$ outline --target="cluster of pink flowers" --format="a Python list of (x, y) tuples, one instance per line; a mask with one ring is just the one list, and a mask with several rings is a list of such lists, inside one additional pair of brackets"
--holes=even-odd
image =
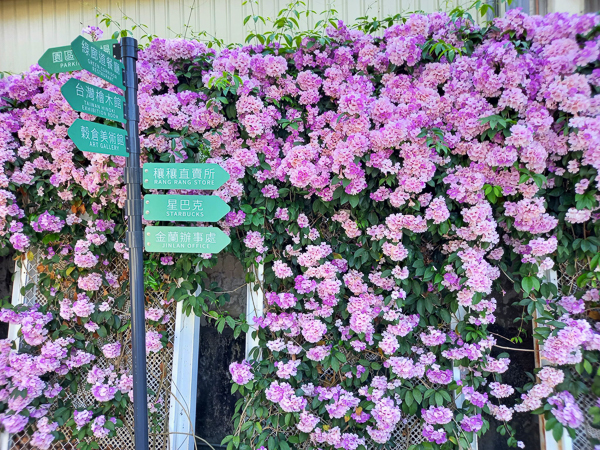
[(120, 342), (116, 342), (111, 344), (106, 344), (102, 346), (102, 350), (103, 354), (106, 358), (111, 359), (118, 357), (121, 353), (121, 347), (122, 347)]
[(288, 412), (299, 412), (305, 409), (307, 402), (305, 398), (295, 395), (295, 391), (293, 387), (286, 382), (280, 382), (274, 381), (265, 392), (267, 400), (279, 404), (283, 411)]
[(43, 212), (36, 220), (31, 222), (31, 225), (34, 230), (39, 233), (46, 231), (54, 233), (59, 233), (62, 229), (65, 223), (65, 221), (51, 214), (47, 211)]
[(453, 418), (453, 414), (451, 410), (445, 407), (436, 407), (430, 406), (428, 410), (423, 409), (421, 412), (424, 419), (427, 423), (432, 425), (439, 424), (443, 425), (449, 423)]
[[(95, 437), (100, 439), (106, 437), (110, 432), (109, 428), (104, 427), (107, 421), (106, 417), (104, 415), (100, 415), (93, 420), (91, 427), (91, 429)], [(114, 423), (118, 421), (113, 417), (108, 420)]]
[(240, 385), (244, 385), (255, 378), (251, 370), (251, 366), (246, 362), (241, 363), (232, 363), (229, 368), (232, 378), (234, 382)]
[(573, 428), (579, 427), (584, 422), (584, 417), (572, 394), (566, 391), (563, 391), (548, 399), (548, 403), (553, 406), (551, 413), (557, 418), (559, 422), (566, 426)]
[(80, 277), (78, 280), (78, 287), (85, 291), (95, 291), (99, 290), (102, 285), (103, 280), (102, 275), (96, 272), (94, 272), (84, 276)]
[[(480, 432), (485, 407), (499, 420), (509, 421), (515, 412), (535, 410), (547, 400), (559, 422), (573, 428), (581, 423), (581, 413), (568, 392), (555, 393), (563, 371), (547, 367), (538, 372), (540, 380), (513, 408), (501, 403), (516, 390), (492, 378), (509, 370), (509, 358), (489, 356), (497, 341), (487, 334), (487, 325), (494, 322), (497, 303), (491, 296), (508, 261), (526, 265), (527, 273), (540, 275), (555, 266), (556, 254), (565, 251), (564, 225), (589, 237), (598, 218), (600, 154), (599, 96), (598, 37), (582, 38), (600, 24), (598, 15), (531, 17), (512, 9), (471, 48), (466, 43), (469, 33), (480, 29), (472, 22), (443, 13), (412, 14), (377, 37), (338, 23), (321, 42), (305, 36), (295, 52), (280, 52), (277, 46), (250, 45), (214, 51), (200, 41), (154, 39), (138, 58), (142, 162), (163, 160), (186, 161), (190, 133), (211, 150), (206, 162), (220, 164), (231, 178), (213, 193), (234, 207), (220, 224), (249, 264), (265, 262), (265, 315), (254, 319), (271, 361), (234, 363), (229, 369), (235, 384), (264, 386), (264, 400), (287, 413), (298, 413), (297, 429), (308, 434), (313, 445), (355, 450), (369, 438), (378, 443), (387, 443), (408, 408), (423, 418), (423, 437), (440, 445), (448, 440), (446, 430), (456, 426), (467, 432)], [(94, 360), (103, 356), (115, 363), (123, 351), (120, 342), (107, 338), (95, 356), (70, 339), (50, 337), (48, 325), (55, 319), (91, 333), (101, 332), (99, 317), (112, 310), (113, 299), (96, 300), (105, 284), (116, 288), (120, 278), (107, 269), (109, 255), (129, 253), (116, 236), (124, 230), (119, 216), (127, 195), (123, 180), (124, 158), (77, 151), (66, 130), (78, 118), (95, 119), (70, 109), (59, 89), (71, 77), (117, 92), (115, 88), (84, 71), (48, 77), (35, 65), (26, 74), (0, 79), (0, 96), (20, 105), (0, 111), (0, 242), (22, 252), (70, 226), (73, 242), (52, 242), (43, 252), (45, 261), (64, 260), (76, 274), (78, 292), (58, 298), (59, 311), (42, 313), (39, 307), (0, 311), (0, 319), (20, 325), (24, 341), (40, 353), (22, 354), (1, 343), (0, 399), (16, 412), (32, 407), (31, 420), (5, 414), (0, 419), (5, 429), (18, 432), (35, 422), (35, 445), (44, 449), (55, 427), (31, 402), (60, 394), (41, 377), (51, 372), (62, 376), (82, 366), (95, 403), (111, 402), (119, 392), (131, 395), (131, 376)], [(600, 332), (580, 315), (600, 296), (595, 290), (544, 301), (542, 308), (555, 316), (541, 354), (547, 362), (560, 366), (581, 363), (587, 352), (600, 350)], [(447, 404), (404, 401), (406, 383), (434, 383), (446, 392), (460, 383), (467, 407), (454, 413)], [(91, 408), (72, 412), (77, 428), (88, 427), (97, 438), (107, 437), (112, 417), (91, 413)], [(223, 105), (212, 96), (214, 80), (234, 80), (243, 80)], [(159, 352), (164, 346), (163, 332), (147, 331), (147, 354)], [(461, 51), (427, 57), (426, 45), (441, 41)], [(171, 319), (161, 308), (150, 308), (145, 315), (153, 326)], [(198, 91), (182, 89), (178, 76), (197, 72)], [(563, 186), (576, 192), (558, 207), (551, 191)], [(470, 332), (452, 331), (442, 325), (461, 315)], [(33, 214), (15, 193), (23, 191), (38, 203)], [(322, 369), (340, 373), (335, 385), (324, 385)], [(176, 267), (176, 256), (162, 255), (159, 260), (164, 268)], [(455, 365), (469, 376), (457, 381), (449, 368)], [(91, 26), (84, 31), (96, 40), (101, 33)], [(56, 280), (48, 295), (56, 296), (62, 280)], [(343, 418), (349, 429), (329, 424)], [(367, 353), (372, 362), (357, 364)], [(27, 396), (11, 395), (26, 388)]]
[(567, 316), (559, 319), (566, 325), (558, 330), (556, 334), (548, 337), (544, 343), (541, 355), (552, 363), (558, 365), (575, 364), (582, 361), (582, 351), (584, 346), (588, 346), (591, 350), (600, 350), (600, 337), (597, 331), (594, 331), (586, 320), (579, 320), (570, 318)]

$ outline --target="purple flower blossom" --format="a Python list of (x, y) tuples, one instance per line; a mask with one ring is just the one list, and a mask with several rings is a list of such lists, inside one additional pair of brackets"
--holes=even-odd
[(121, 352), (121, 343), (119, 342), (114, 342), (116, 343), (109, 344), (105, 344), (102, 348), (102, 352), (105, 357), (110, 359), (115, 358), (119, 356)]
[(424, 438), (430, 442), (434, 442), (441, 445), (447, 441), (446, 433), (443, 428), (436, 429), (431, 425), (427, 424), (424, 425), (422, 433)]
[(230, 364), (229, 368), (232, 378), (235, 383), (240, 385), (244, 385), (254, 379), (254, 375), (252, 372), (250, 364), (245, 361), (241, 363), (235, 363)]
[(483, 422), (480, 414), (478, 414), (470, 417), (466, 416), (461, 420), (460, 425), (463, 430), (467, 432), (476, 432), (480, 430), (483, 426)]
[[(90, 35), (93, 41), (96, 41), (100, 39), (103, 34), (103, 31), (99, 28), (95, 26), (87, 26), (82, 30), (82, 34), (86, 34)], [(97, 212), (94, 213), (97, 214)]]
[(428, 424), (444, 424), (448, 423), (452, 420), (453, 416), (452, 411), (445, 407), (438, 407), (430, 406), (427, 410), (422, 408), (421, 412), (424, 419)]
[(568, 391), (563, 391), (548, 399), (548, 403), (554, 407), (551, 411), (552, 413), (560, 423), (571, 428), (576, 428), (582, 425), (584, 418), (583, 414), (576, 402), (574, 397)]
[(47, 211), (45, 211), (36, 220), (31, 222), (31, 225), (34, 230), (39, 233), (46, 231), (53, 233), (59, 233), (62, 229), (65, 223), (65, 221), (51, 214)]
[(93, 417), (93, 412), (88, 410), (85, 410), (81, 411), (75, 410), (74, 413), (74, 420), (78, 430), (79, 429), (80, 429), (88, 423), (90, 422)]
[(105, 402), (109, 401), (113, 399), (118, 388), (104, 384), (97, 384), (92, 387), (92, 393), (96, 400), (100, 402)]

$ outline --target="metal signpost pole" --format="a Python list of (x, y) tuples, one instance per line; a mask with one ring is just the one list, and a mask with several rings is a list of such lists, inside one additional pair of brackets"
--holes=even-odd
[(124, 66), (125, 104), (125, 111), (127, 138), (127, 146), (129, 153), (125, 170), (125, 181), (127, 185), (127, 198), (125, 211), (128, 218), (127, 245), (129, 250), (130, 298), (131, 304), (133, 381), (135, 450), (148, 450), (148, 442), (147, 378), (146, 367), (144, 274), (141, 185), (140, 152), (139, 129), (138, 125), (139, 113), (137, 99), (138, 83), (136, 67), (138, 49), (137, 40), (130, 37), (122, 37), (121, 42), (121, 55)]

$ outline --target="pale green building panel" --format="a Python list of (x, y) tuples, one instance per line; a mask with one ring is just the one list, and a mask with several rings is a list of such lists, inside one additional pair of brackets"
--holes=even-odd
[[(254, 28), (253, 20), (243, 27), (243, 18), (253, 13), (250, 4), (242, 5), (242, 0), (42, 0), (0, 0), (0, 71), (21, 72), (37, 61), (47, 48), (67, 45), (88, 25), (99, 25), (100, 18), (96, 17), (96, 11), (108, 14), (125, 28), (130, 29), (137, 23), (147, 25), (150, 32), (161, 37), (170, 38), (186, 35), (190, 37), (193, 32), (205, 31), (229, 43), (243, 41), (250, 30)], [(339, 18), (350, 24), (358, 17), (364, 15), (381, 17), (402, 12), (421, 10), (428, 12), (439, 10), (447, 2), (438, 0), (307, 0), (307, 8), (320, 12), (330, 7), (337, 9)], [(278, 11), (288, 4), (289, 0), (259, 0), (258, 6), (254, 5), (254, 13), (267, 17), (275, 17)], [(304, 18), (300, 21), (302, 28), (311, 27), (320, 18), (313, 16), (308, 19)], [(107, 40), (117, 27), (113, 25), (103, 38)], [(134, 34), (138, 38), (144, 33), (137, 29)], [(123, 15), (130, 16), (130, 20), (122, 20)], [(257, 31), (264, 31), (259, 23)], [(453, 5), (460, 0), (454, 0)]]
[[(243, 18), (253, 13), (251, 4), (242, 5), (243, 0), (0, 0), (0, 71), (21, 72), (37, 61), (47, 48), (68, 45), (88, 25), (98, 25), (101, 18), (96, 17), (97, 11), (108, 14), (125, 28), (130, 29), (137, 23), (146, 25), (150, 33), (166, 38), (181, 36), (191, 37), (192, 32), (204, 31), (229, 43), (243, 41), (250, 30), (255, 30), (252, 19), (244, 27)], [(415, 11), (431, 12), (452, 8), (458, 4), (466, 5), (471, 4), (470, 0), (307, 0), (307, 8), (319, 12), (331, 7), (338, 11), (338, 18), (352, 24), (357, 17), (366, 15), (380, 18), (399, 13), (406, 14)], [(514, 0), (513, 5), (522, 7), (532, 13), (538, 8), (541, 13), (560, 11), (575, 13), (590, 12), (592, 1), (580, 0)], [(273, 18), (290, 0), (259, 0), (258, 6), (254, 6), (254, 14)], [(313, 16), (300, 20), (302, 28), (312, 27), (319, 17)], [(117, 28), (114, 24), (102, 38), (107, 39)], [(139, 38), (144, 32), (136, 29), (134, 37)], [(256, 28), (260, 32), (265, 28), (258, 24)], [(122, 20), (123, 15), (130, 16), (130, 20)]]

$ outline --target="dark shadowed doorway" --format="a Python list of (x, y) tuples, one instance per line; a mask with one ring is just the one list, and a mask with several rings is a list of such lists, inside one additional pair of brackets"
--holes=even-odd
[[(226, 326), (223, 332), (219, 333), (215, 325), (201, 318), (198, 372), (197, 397), (195, 434), (210, 443), (213, 447), (218, 448), (223, 438), (233, 432), (232, 417), (239, 394), (231, 394), (231, 379), (228, 368), (231, 362), (244, 360), (246, 336), (243, 332), (238, 338), (234, 338), (232, 329)], [(237, 317), (246, 311), (247, 291), (245, 285), (245, 272), (241, 262), (231, 255), (226, 255), (220, 258), (217, 266), (207, 272), (211, 281), (217, 282), (224, 291), (232, 291), (230, 302), (225, 307), (233, 316)], [(198, 448), (209, 449), (205, 442), (198, 440)]]

